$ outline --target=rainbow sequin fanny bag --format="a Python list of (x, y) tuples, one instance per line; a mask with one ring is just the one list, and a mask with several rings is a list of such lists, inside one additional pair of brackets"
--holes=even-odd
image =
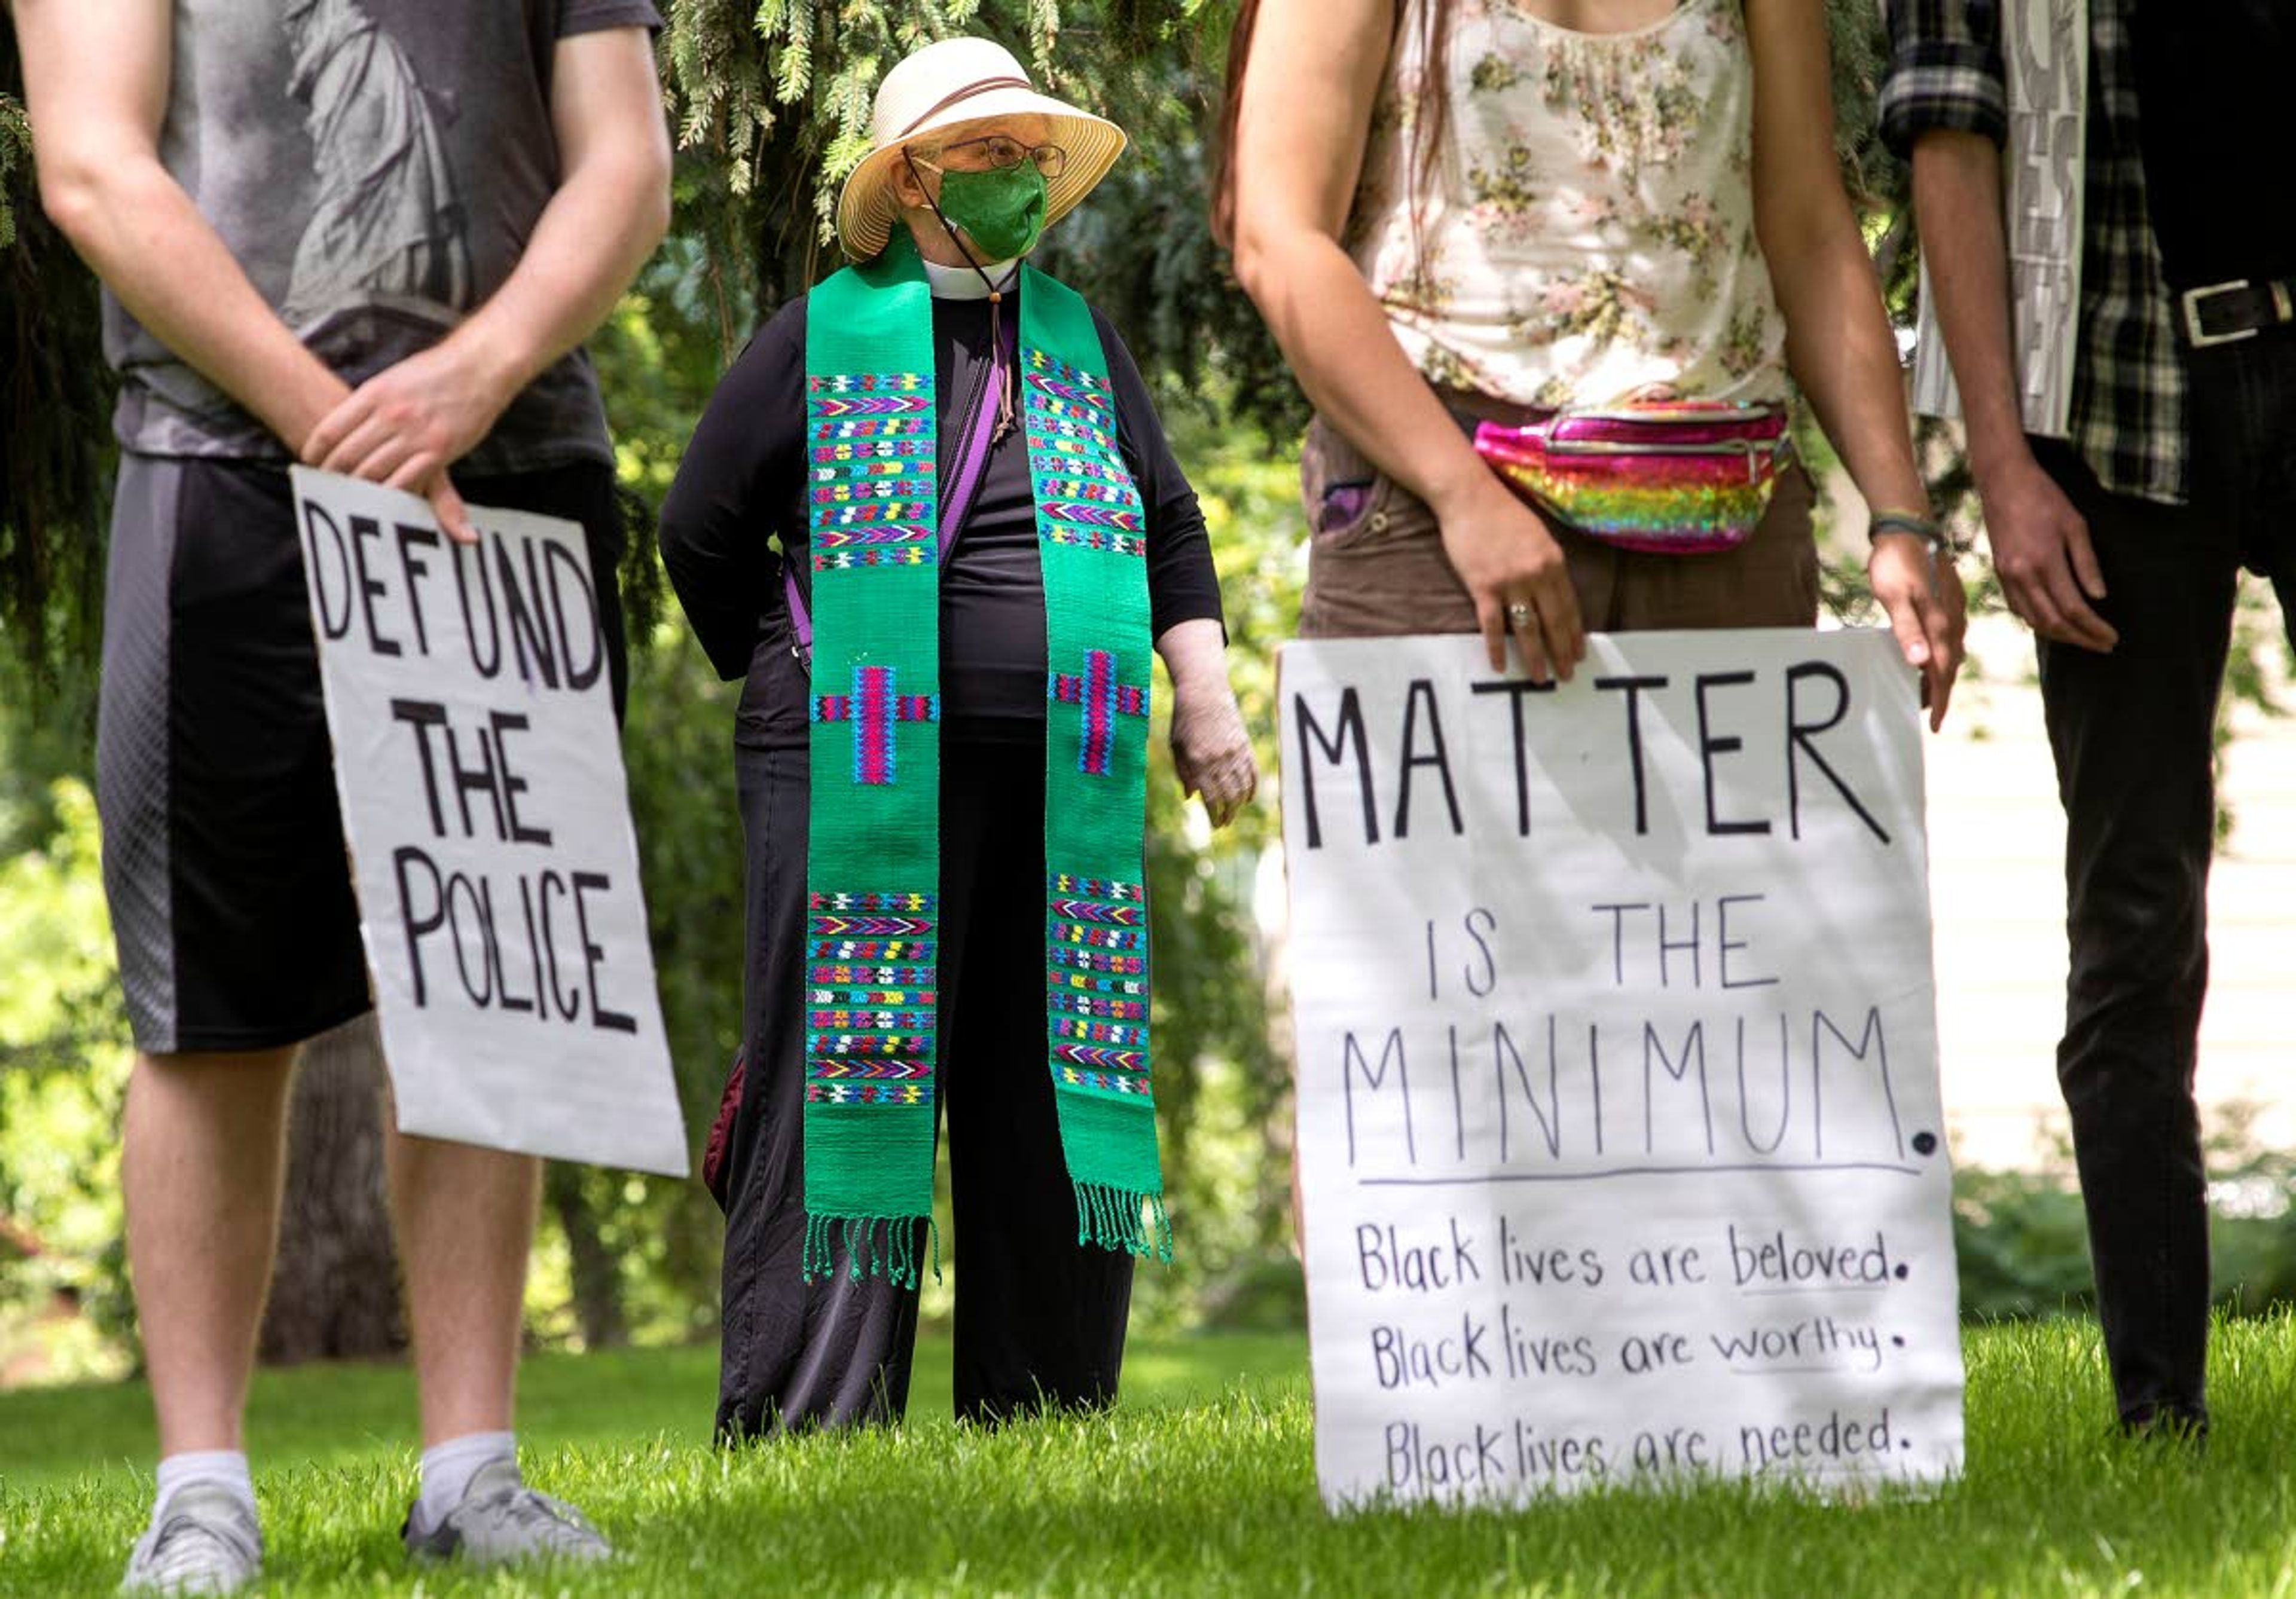
[(1480, 420), (1471, 434), (1475, 450), (1535, 509), (1580, 533), (1621, 548), (1669, 554), (1697, 554), (1731, 549), (1745, 542), (1759, 523), (1792, 451), (1784, 406), (1669, 399), (1587, 409), (1563, 408), (1521, 427)]

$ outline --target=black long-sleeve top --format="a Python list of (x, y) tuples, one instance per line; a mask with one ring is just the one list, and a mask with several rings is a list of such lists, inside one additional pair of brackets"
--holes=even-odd
[[(709, 660), (726, 679), (749, 675), (761, 636), (788, 637), (781, 565), (767, 540), (776, 535), (805, 592), (809, 594), (806, 486), (805, 301), (802, 298), (785, 306), (759, 330), (721, 381), (699, 424), (660, 513), (660, 537), (666, 570)], [(940, 585), (942, 722), (950, 738), (1018, 742), (1042, 737), (1047, 664), (1043, 587), (1024, 430), (1016, 426), (993, 447), (975, 502), (944, 564)], [(1222, 617), (1218, 587), (1198, 500), (1172, 454), (1139, 371), (1115, 332), (1096, 309), (1093, 318), (1108, 358), (1121, 454), (1142, 496), (1153, 636), (1185, 620)], [(989, 356), (990, 308), (987, 299), (933, 299), (940, 481), (954, 476), (967, 402), (983, 381)], [(776, 660), (752, 690), (776, 703), (757, 707), (762, 742), (776, 745), (803, 742), (803, 672)], [(1003, 315), (1017, 316), (1018, 295), (1008, 295)]]

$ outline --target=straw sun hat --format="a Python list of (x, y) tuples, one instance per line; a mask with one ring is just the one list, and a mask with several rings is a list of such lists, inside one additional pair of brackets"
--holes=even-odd
[(1037, 92), (1019, 62), (1004, 48), (988, 39), (961, 37), (931, 44), (904, 58), (887, 73), (875, 94), (872, 123), (873, 150), (846, 179), (838, 207), (838, 233), (849, 258), (869, 260), (882, 252), (902, 212), (894, 180), (904, 144), (931, 144), (939, 130), (995, 118), (1041, 116), (1050, 123), (1049, 141), (1067, 155), (1061, 176), (1047, 180), (1046, 227), (1074, 208), (1109, 170), (1126, 145), (1126, 135), (1115, 124)]

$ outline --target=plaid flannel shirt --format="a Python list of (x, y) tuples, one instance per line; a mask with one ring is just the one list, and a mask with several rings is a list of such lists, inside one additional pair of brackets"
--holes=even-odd
[[(2089, 39), (2079, 311), (2070, 422), (2071, 441), (2103, 485), (2112, 492), (2171, 504), (2185, 500), (2185, 381), (2172, 297), (2164, 282), (2146, 207), (2132, 32), (2136, 0), (2087, 0)], [(2005, 144), (2009, 116), (2002, 44), (2003, 6), (2021, 0), (1885, 0), (1892, 56), (1880, 98), (1882, 137), (1890, 148), (1908, 157), (1920, 134), (1934, 129), (1969, 130)]]

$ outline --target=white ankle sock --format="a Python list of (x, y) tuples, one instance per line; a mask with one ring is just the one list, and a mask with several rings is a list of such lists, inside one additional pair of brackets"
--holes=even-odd
[(248, 1459), (244, 1452), (219, 1450), (180, 1453), (162, 1459), (157, 1467), (157, 1486), (151, 1525), (156, 1528), (162, 1522), (176, 1493), (193, 1483), (221, 1488), (241, 1501), (251, 1517), (258, 1513)]
[(515, 1434), (506, 1431), (463, 1435), (425, 1449), (421, 1456), (421, 1488), (413, 1520), (418, 1532), (434, 1529), (462, 1502), (474, 1476), (484, 1467), (499, 1460), (516, 1460)]

